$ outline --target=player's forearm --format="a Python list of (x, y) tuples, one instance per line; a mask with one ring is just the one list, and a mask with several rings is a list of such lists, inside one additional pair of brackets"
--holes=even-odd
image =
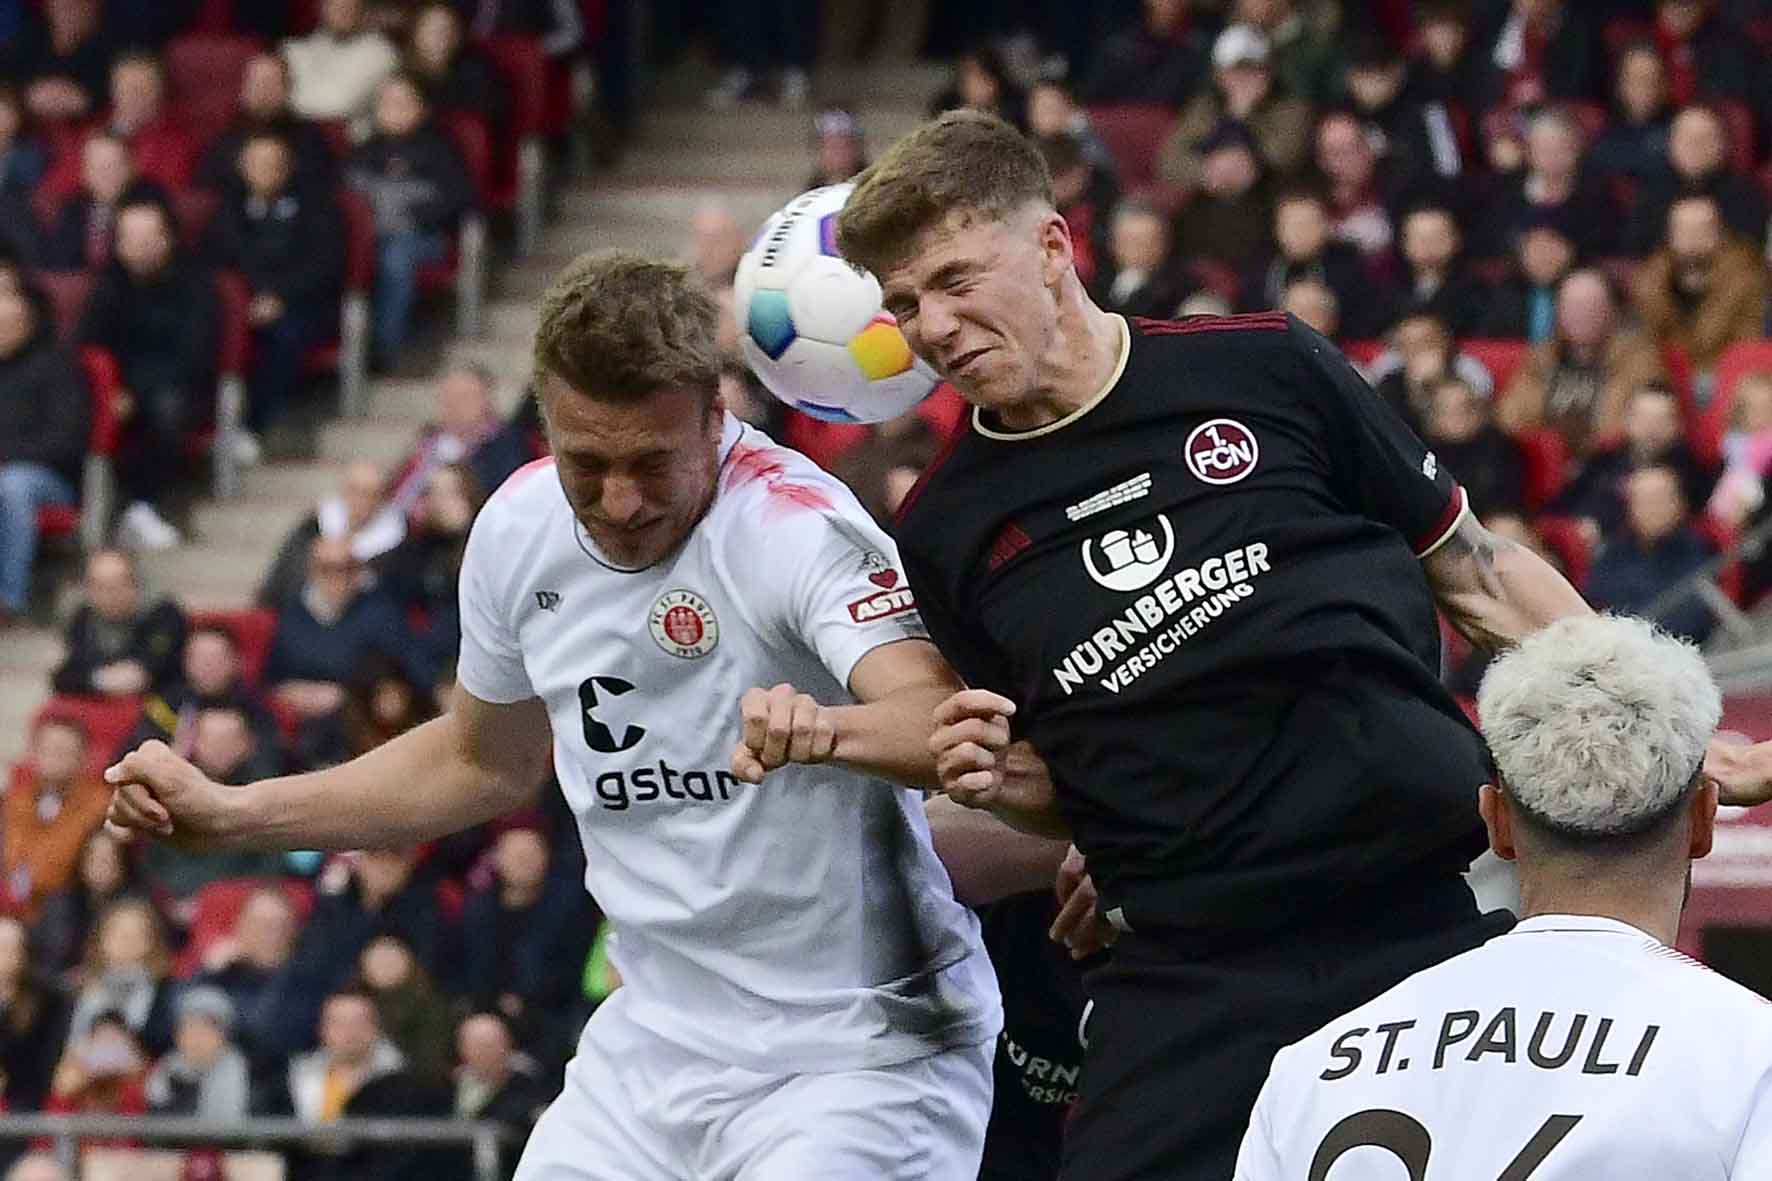
[(948, 683), (907, 686), (870, 702), (830, 708), (835, 735), (831, 759), (866, 773), (882, 776), (912, 786), (933, 788), (940, 787), (934, 757), (928, 746), (934, 729), (933, 710), (954, 691)]
[(944, 796), (935, 796), (925, 805), (934, 845), (953, 883), (956, 898), (969, 905), (982, 905), (1014, 894), (1050, 888), (1068, 849), (1068, 841), (1028, 834), (1011, 828), (998, 818), (983, 811), (963, 806)]
[(1501, 651), (1560, 618), (1591, 613), (1591, 608), (1561, 574), (1530, 549), (1489, 532), (1474, 520), (1468, 520), (1441, 550), (1427, 558), (1425, 566), (1439, 604), (1454, 627), (1473, 644), (1490, 651)]
[(529, 799), (545, 774), (545, 762), (538, 758), (531, 769), (498, 771), (475, 765), (463, 755), (453, 719), (446, 713), (346, 763), (319, 771), (266, 780), (238, 789), (237, 806), (225, 822), (224, 843), (235, 847), (337, 849), (409, 847), (499, 816)]
[(1057, 806), (1055, 785), (1045, 762), (1029, 742), (1021, 741), (1010, 745), (1002, 754), (1003, 783), (996, 801), (987, 810), (1017, 832), (1040, 838), (1070, 840), (1071, 830)]

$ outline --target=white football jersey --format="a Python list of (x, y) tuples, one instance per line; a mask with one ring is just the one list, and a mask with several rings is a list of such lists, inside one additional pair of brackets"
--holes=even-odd
[(784, 767), (754, 787), (730, 774), (729, 756), (741, 737), (739, 702), (744, 690), (788, 682), (826, 704), (850, 704), (849, 672), (877, 645), (925, 635), (892, 544), (843, 485), (807, 459), (727, 416), (716, 498), (680, 549), (652, 567), (630, 572), (608, 563), (574, 516), (550, 460), (520, 470), (491, 497), (473, 526), (461, 572), (460, 686), (482, 700), (503, 704), (539, 695), (551, 716), (556, 773), (579, 827), (587, 859), (586, 886), (615, 927), (615, 964), (628, 990), (628, 1016), (679, 1045), (733, 1065), (774, 1072), (857, 1069), (892, 1064), (994, 1037), (1001, 1024), (1000, 1000), (974, 915), (954, 900), (948, 876), (933, 852), (920, 793), (834, 765)]
[(1277, 1054), (1242, 1145), (1234, 1181), (1716, 1181), (1772, 1178), (1772, 1004), (1625, 923), (1588, 916), (1545, 915), (1523, 921), (1510, 933), (1425, 971)]

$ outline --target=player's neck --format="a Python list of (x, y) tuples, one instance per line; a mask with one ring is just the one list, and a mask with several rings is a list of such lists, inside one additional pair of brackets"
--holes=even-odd
[(1626, 883), (1614, 878), (1536, 880), (1530, 875), (1522, 875), (1522, 919), (1548, 915), (1569, 915), (1608, 918), (1633, 926), (1669, 946), (1676, 942), (1685, 898), (1685, 887), (1677, 882)]
[(1052, 346), (1041, 360), (1042, 384), (1026, 399), (998, 410), (997, 417), (1003, 428), (1012, 431), (1034, 430), (1066, 418), (1099, 396), (1121, 362), (1122, 334), (1116, 318), (1095, 305), (1079, 288), (1074, 298), (1063, 301)]

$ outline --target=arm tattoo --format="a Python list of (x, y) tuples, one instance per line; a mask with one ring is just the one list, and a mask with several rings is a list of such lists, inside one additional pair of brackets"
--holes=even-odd
[(1474, 518), (1467, 516), (1450, 538), (1426, 562), (1426, 571), (1442, 608), (1468, 638), (1490, 651), (1499, 651), (1511, 646), (1514, 639), (1483, 625), (1483, 620), (1472, 613), (1459, 610), (1458, 599), (1466, 595), (1476, 595), (1491, 601), (1506, 598), (1506, 588), (1499, 569), (1498, 557), (1520, 548), (1518, 542), (1495, 535)]

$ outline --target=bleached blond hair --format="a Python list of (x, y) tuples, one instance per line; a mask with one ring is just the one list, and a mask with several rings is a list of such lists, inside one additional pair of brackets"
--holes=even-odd
[(1645, 833), (1683, 804), (1695, 786), (1703, 757), (1721, 716), (1721, 694), (1696, 648), (1637, 618), (1602, 615), (1560, 620), (1535, 634), (1491, 665), (1478, 692), (1478, 711), (1507, 796), (1533, 820), (1557, 835), (1577, 839), (1619, 838)]

